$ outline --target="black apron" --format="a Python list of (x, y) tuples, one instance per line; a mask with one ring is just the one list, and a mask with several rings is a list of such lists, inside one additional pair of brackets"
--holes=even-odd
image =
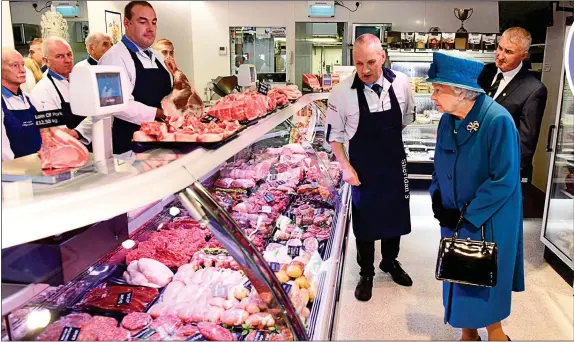
[[(411, 230), (409, 202), (410, 196), (405, 152), (402, 139), (402, 112), (394, 91), (392, 85), (388, 92), (391, 102), (391, 110), (371, 113), (364, 91), (365, 84), (356, 75), (352, 88), (356, 88), (360, 112), (359, 124), (356, 133), (349, 142), (349, 150), (350, 162), (358, 175), (361, 185), (352, 188), (352, 204), (353, 228), (357, 241), (373, 241), (381, 239), (387, 239), (408, 234)], [(395, 76), (389, 69), (383, 68), (383, 76), (392, 83)]]
[(74, 129), (87, 117), (83, 116), (79, 116), (72, 113), (71, 107), (70, 103), (65, 101), (61, 93), (55, 83), (51, 75), (49, 73), (47, 76), (52, 83), (60, 99), (60, 107), (64, 116), (65, 123), (68, 129)]
[[(171, 80), (169, 72), (165, 69), (158, 59), (154, 57), (158, 68), (145, 68), (135, 53), (128, 49), (134, 63), (136, 72), (136, 79), (134, 88), (132, 93), (135, 101), (140, 102), (150, 107), (161, 108), (161, 100), (171, 92), (172, 88)], [(112, 129), (113, 149), (113, 154), (120, 154), (128, 151), (132, 149), (132, 142), (133, 133), (139, 130), (141, 126), (115, 117), (113, 123)]]
[(28, 97), (25, 98), (30, 107), (26, 109), (17, 110), (13, 109), (8, 109), (3, 98), (2, 97), (1, 104), (4, 115), (4, 125), (6, 130), (6, 134), (10, 142), (10, 146), (15, 158), (17, 158), (35, 153), (40, 150), (42, 142), (40, 131), (35, 123), (35, 115), (37, 112), (35, 108), (31, 103)]

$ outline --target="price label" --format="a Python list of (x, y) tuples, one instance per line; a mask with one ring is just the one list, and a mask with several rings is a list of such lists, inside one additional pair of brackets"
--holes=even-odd
[(313, 188), (317, 188), (318, 187), (318, 183), (314, 181), (312, 183), (311, 181), (311, 185)]
[(277, 179), (277, 175), (275, 174), (269, 174), (268, 179), (269, 181), (273, 181)]
[(318, 251), (320, 255), (324, 255), (325, 250), (327, 245), (328, 240), (322, 240), (324, 241), (320, 241), (318, 245)]
[(64, 327), (60, 336), (58, 340), (61, 341), (77, 341), (78, 337), (79, 334), (81, 329), (80, 328), (72, 327)]
[(290, 290), (291, 290), (292, 286), (291, 284), (283, 283), (282, 286), (286, 293), (289, 294)]
[(242, 285), (249, 290), (253, 289), (252, 288), (252, 284), (250, 280), (248, 280)]
[(279, 263), (275, 262), (270, 262), (269, 264), (270, 268), (273, 272), (277, 272), (280, 271), (281, 267)]
[(207, 341), (207, 338), (206, 340), (204, 336), (199, 333), (197, 333), (187, 338), (185, 341)]
[(127, 305), (131, 303), (132, 293), (133, 292), (128, 292), (126, 293), (122, 293), (118, 295), (117, 304), (118, 305)]
[(255, 332), (254, 341), (264, 341), (265, 339), (265, 332), (260, 330), (259, 330)]
[(268, 214), (272, 213), (272, 207), (268, 206), (262, 206), (261, 212), (262, 211), (264, 213), (270, 213)]
[(222, 297), (224, 298), (228, 296), (228, 293), (227, 286), (223, 286), (219, 284), (215, 284), (212, 288), (212, 291), (213, 297)]
[(146, 340), (156, 333), (156, 330), (148, 328), (145, 328), (136, 334), (137, 335), (132, 336), (132, 339)]
[(264, 95), (268, 95), (269, 90), (271, 89), (271, 85), (268, 83), (264, 81), (260, 82), (259, 82), (257, 86), (257, 92)]
[(264, 198), (267, 203), (269, 203), (275, 200), (274, 196), (272, 195), (274, 194), (268, 193), (264, 195)]
[(283, 185), (287, 183), (286, 182), (282, 180), (281, 180), (277, 181), (278, 186), (279, 185)]
[(301, 246), (288, 246), (288, 255), (292, 257), (293, 258), (297, 257), (301, 254), (300, 253)]
[(35, 115), (35, 123), (38, 128), (46, 128), (60, 126), (65, 124), (65, 119), (63, 111), (59, 109), (57, 110), (37, 112)]
[(227, 197), (223, 199), (223, 202), (230, 205), (233, 203), (233, 200), (230, 198)]
[(205, 115), (202, 119), (202, 121), (208, 123), (213, 122), (217, 122), (220, 120), (216, 117), (214, 117), (210, 115)]

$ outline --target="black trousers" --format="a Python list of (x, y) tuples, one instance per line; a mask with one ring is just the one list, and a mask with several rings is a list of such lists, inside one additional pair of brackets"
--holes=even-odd
[[(357, 261), (360, 267), (360, 275), (364, 277), (373, 277), (375, 273), (374, 263), (375, 259), (375, 241), (362, 241), (356, 240), (357, 254)], [(400, 248), (400, 236), (381, 240), (381, 247), (383, 260), (383, 264), (391, 264), (398, 256)]]

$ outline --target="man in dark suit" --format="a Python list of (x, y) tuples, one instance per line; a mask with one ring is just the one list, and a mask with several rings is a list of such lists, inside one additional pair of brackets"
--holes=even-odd
[(531, 180), (532, 175), (532, 161), (536, 148), (547, 98), (547, 89), (528, 69), (523, 63), (524, 59), (528, 56), (528, 52), (532, 39), (530, 33), (521, 27), (513, 27), (505, 31), (500, 40), (496, 53), (495, 63), (487, 64), (479, 77), (478, 82), (488, 95), (492, 97), (510, 112), (520, 133), (521, 145), (521, 177)]

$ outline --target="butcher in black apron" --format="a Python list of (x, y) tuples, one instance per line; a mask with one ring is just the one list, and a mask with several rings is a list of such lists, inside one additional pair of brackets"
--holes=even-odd
[[(346, 165), (350, 162), (350, 172), (355, 172), (359, 182), (352, 187), (352, 219), (357, 248), (357, 260), (361, 269), (360, 273), (361, 277), (355, 293), (357, 300), (367, 301), (371, 298), (373, 285), (375, 253), (375, 240), (381, 240), (381, 245), (383, 260), (379, 266), (382, 271), (390, 274), (396, 283), (405, 286), (412, 286), (412, 281), (396, 259), (399, 253), (400, 237), (411, 232), (409, 202), (410, 196), (405, 152), (402, 139), (403, 119), (403, 112), (393, 85), (397, 76), (389, 69), (384, 68), (381, 59), (378, 71), (373, 73), (378, 76), (380, 82), (389, 84), (386, 93), (378, 82), (367, 84), (359, 77), (359, 66), (350, 87), (348, 83), (341, 83), (341, 87), (348, 87), (334, 91), (331, 96), (356, 96), (359, 108), (357, 129), (348, 142), (348, 163), (345, 159), (341, 164)], [(365, 92), (372, 92), (365, 87), (370, 87), (373, 92), (390, 103), (390, 108), (371, 112)], [(346, 116), (351, 113), (343, 113), (349, 106), (329, 97), (330, 115)], [(328, 119), (328, 139), (339, 160), (346, 158), (337, 152), (338, 148), (331, 138), (332, 119)], [(381, 43), (367, 44), (364, 49), (378, 49)], [(404, 87), (409, 84), (402, 79), (400, 91), (404, 94)], [(338, 102), (338, 106), (331, 105), (331, 102)], [(349, 123), (349, 118), (342, 122)]]
[(160, 101), (172, 91), (172, 77), (163, 63), (163, 56), (154, 52), (151, 48), (156, 38), (157, 20), (155, 11), (150, 3), (145, 1), (130, 1), (124, 9), (125, 17), (124, 23), (125, 33), (120, 42), (111, 47), (98, 61), (98, 65), (112, 65), (119, 66), (125, 70), (131, 84), (133, 100), (130, 97), (128, 108), (123, 112), (115, 113), (112, 125), (113, 153), (120, 154), (132, 150), (132, 143), (133, 133), (139, 130), (141, 123), (165, 119)]

